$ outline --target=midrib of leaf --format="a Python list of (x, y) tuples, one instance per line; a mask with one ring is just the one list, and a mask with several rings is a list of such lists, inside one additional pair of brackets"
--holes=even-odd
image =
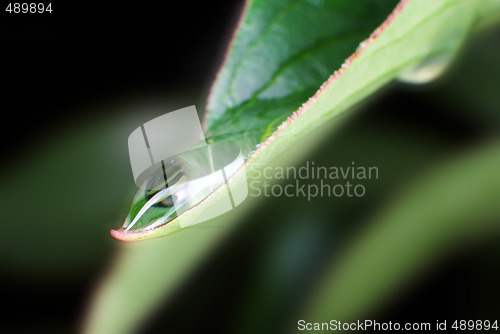
[[(436, 51), (409, 60), (400, 66), (386, 72), (386, 73), (366, 84), (356, 91), (362, 91), (373, 84), (378, 79), (389, 78), (396, 72), (402, 69), (406, 66), (410, 66), (412, 62), (418, 63), (427, 58), (445, 54), (447, 53), (451, 55), (460, 45), (466, 35), (465, 33), (470, 26), (472, 14), (467, 22), (461, 22), (464, 31), (461, 35), (462, 39), (460, 39), (451, 47), (447, 49), (445, 48), (441, 51)], [(293, 64), (295, 60), (307, 55), (302, 52), (288, 59), (273, 75), (270, 81), (256, 91), (251, 98), (240, 105), (233, 108), (235, 110), (234, 115), (243, 114), (249, 108), (259, 102), (258, 96), (275, 82), (279, 75), (286, 69), (287, 63)], [(429, 21), (439, 19), (439, 16), (447, 12), (446, 11), (463, 2), (439, 2), (443, 5), (436, 10), (433, 16), (424, 17), (418, 22), (412, 25), (403, 26), (400, 36), (392, 41), (391, 45), (400, 43), (411, 34), (415, 27), (420, 27), (428, 23)], [(209, 132), (211, 137), (227, 136), (227, 133), (216, 131), (212, 133)], [(378, 52), (384, 52), (385, 44), (380, 50), (372, 52), (371, 56), (367, 57), (366, 61), (378, 54)], [(220, 124), (225, 125), (224, 118), (213, 124), (215, 129)], [(273, 122), (284, 120), (286, 116), (275, 118)], [(338, 36), (336, 36), (331, 39), (339, 41)], [(387, 82), (381, 81), (379, 87)], [(338, 109), (335, 111), (340, 112), (345, 110)], [(315, 46), (312, 46), (310, 50), (314, 50)], [(235, 74), (232, 79), (238, 76)], [(356, 95), (354, 91), (352, 96)], [(349, 100), (348, 96), (345, 100)], [(257, 117), (260, 115), (253, 115)]]
[(287, 60), (283, 62), (281, 66), (274, 72), (269, 81), (262, 86), (257, 90), (253, 94), (247, 101), (231, 109), (238, 110), (239, 113), (244, 112), (245, 108), (252, 106), (258, 101), (259, 95), (274, 84), (281, 74), (289, 68), (302, 60), (305, 60), (311, 57), (312, 53), (326, 47), (330, 46), (334, 43), (338, 43), (350, 39), (360, 40), (360, 38), (364, 37), (364, 34), (357, 32), (353, 32), (340, 36), (332, 36), (322, 40), (294, 55)]
[[(234, 35), (230, 48), (230, 53), (226, 58), (212, 89), (207, 105), (208, 111), (205, 115), (205, 123), (207, 131), (210, 136), (224, 132), (213, 123), (225, 125), (228, 120), (225, 115), (233, 116), (254, 105), (252, 101), (274, 83), (278, 72), (282, 72), (283, 63), (288, 62), (288, 66), (293, 64), (289, 59), (280, 59), (279, 51), (277, 57), (271, 56), (269, 65), (258, 58), (264, 55), (253, 55), (254, 49), (262, 47), (266, 43), (273, 44), (273, 39), (278, 40), (282, 38), (291, 40), (295, 38), (293, 29), (288, 34), (274, 29), (278, 23), (289, 27), (294, 25), (293, 17), (302, 15), (295, 8), (304, 5), (304, 11), (309, 14), (315, 6), (306, 1), (290, 1), (286, 7), (276, 9), (272, 15), (265, 14), (263, 19), (256, 17), (255, 12), (261, 13), (264, 8), (281, 6), (279, 4), (256, 1), (246, 2), (244, 13), (239, 22), (239, 32)], [(350, 17), (355, 24), (349, 24), (350, 28), (346, 29), (337, 24), (339, 28), (329, 29), (324, 32), (321, 28), (310, 29), (306, 32), (297, 32), (298, 34), (312, 37), (297, 43), (302, 50), (314, 49), (314, 45), (320, 43), (331, 35), (341, 38), (359, 29), (360, 39), (352, 39), (353, 43), (344, 45), (344, 49), (340, 48), (331, 49), (328, 53), (335, 62), (327, 61), (328, 66), (322, 66), (329, 69), (337, 67), (343, 59), (349, 55), (348, 50), (354, 49), (358, 41), (366, 37), (379, 22), (395, 2), (391, 1), (376, 3), (371, 1), (355, 3), (340, 0), (338, 5), (331, 1), (322, 9), (316, 10), (312, 17), (318, 16), (316, 25), (333, 23), (346, 17)], [(244, 66), (248, 67), (255, 63), (256, 59), (263, 62), (261, 67), (269, 69), (274, 75), (269, 77), (261, 72), (249, 88), (249, 95), (244, 94), (235, 98), (233, 93), (236, 91), (235, 82), (244, 82), (245, 76), (241, 72)], [(321, 83), (331, 72), (325, 70), (324, 74), (315, 75), (314, 82), (308, 82), (300, 98), (302, 102), (308, 98)], [(299, 107), (300, 103), (288, 109), (288, 114)], [(276, 105), (280, 105), (283, 95), (275, 99)], [(286, 13), (295, 13), (290, 18), (284, 19)], [(298, 48), (292, 43), (286, 43), (287, 47)], [(295, 53), (300, 61), (302, 51), (300, 51)], [(267, 36), (272, 33), (274, 37), (268, 40)], [(297, 95), (297, 87), (291, 94)], [(257, 30), (260, 25), (265, 25), (263, 29)], [(251, 77), (251, 72), (246, 75)], [(259, 143), (254, 141), (253, 145)]]
[[(300, 2), (296, 2), (294, 3), (290, 3), (274, 14), (270, 21), (263, 31), (259, 34), (259, 38), (256, 38), (252, 40), (245, 50), (245, 54), (246, 53), (250, 52), (254, 47), (260, 43), (261, 39), (271, 32), (275, 26), (284, 15), (300, 5)], [(233, 75), (229, 83), (229, 88), (226, 93), (226, 97), (230, 97), (230, 93), (234, 91), (234, 85), (235, 79), (238, 75), (243, 65), (243, 59), (244, 58), (240, 57), (233, 71)]]

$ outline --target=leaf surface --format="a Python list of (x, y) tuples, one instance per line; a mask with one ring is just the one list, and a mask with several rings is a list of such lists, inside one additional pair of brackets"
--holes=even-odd
[(232, 141), (247, 152), (254, 150), (256, 145), (269, 136), (290, 114), (301, 106), (352, 52), (386, 17), (395, 6), (397, 1), (288, 1), (271, 2), (267, 1), (252, 1), (248, 3), (226, 60), (217, 77), (208, 100), (205, 124), (207, 135), (212, 140)]

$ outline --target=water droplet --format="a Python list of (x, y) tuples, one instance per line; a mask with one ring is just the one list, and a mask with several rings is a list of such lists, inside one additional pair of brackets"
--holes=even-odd
[(418, 64), (404, 70), (398, 75), (398, 79), (403, 82), (413, 84), (422, 84), (430, 82), (434, 80), (440, 76), (448, 67), (452, 59), (452, 55), (442, 55), (436, 57), (430, 58)]
[(163, 225), (199, 203), (214, 191), (226, 182), (243, 163), (243, 160), (239, 148), (233, 145), (224, 143), (215, 143), (188, 151), (155, 165), (148, 170), (146, 180), (143, 187), (139, 190), (134, 198), (130, 211), (122, 227), (124, 232), (136, 232), (150, 230)]

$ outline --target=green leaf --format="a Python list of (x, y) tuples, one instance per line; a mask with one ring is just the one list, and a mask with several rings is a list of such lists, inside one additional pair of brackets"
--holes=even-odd
[(214, 84), (207, 103), (206, 123), (207, 135), (212, 140), (232, 141), (248, 151), (254, 150), (255, 146), (271, 134), (291, 113), (299, 108), (318, 88), (328, 77), (356, 48), (385, 18), (398, 1), (289, 1), (249, 1), (235, 38), (230, 48), (230, 53)]
[[(418, 2), (402, 1), (387, 19), (368, 39), (361, 43), (357, 51), (346, 60), (339, 70), (332, 75), (311, 98), (285, 120), (253, 153), (240, 170), (229, 182), (235, 186), (244, 181), (244, 172), (249, 177), (253, 177), (272, 161), (291, 150), (301, 141), (328, 121), (337, 117), (354, 105), (403, 73), (405, 80), (411, 80), (414, 76), (420, 82), (420, 76), (433, 77), (425, 72), (434, 71), (436, 60), (440, 64), (438, 71), (442, 68), (443, 59), (451, 59), (464, 40), (474, 21), (477, 9), (481, 2), (466, 0), (451, 0), (439, 2), (427, 0)], [(240, 103), (240, 107), (231, 110), (231, 103), (238, 103), (237, 97), (232, 97), (227, 100), (217, 94), (219, 85), (233, 81), (225, 78), (229, 75), (223, 70), (212, 95), (218, 103), (210, 102), (207, 123), (209, 133), (218, 132), (212, 139), (224, 140), (228, 136), (241, 147), (251, 148), (257, 137), (252, 121), (260, 125), (254, 127), (261, 130), (275, 127), (276, 121), (272, 112), (264, 113), (265, 117), (259, 112), (271, 104), (267, 99), (262, 102), (247, 102), (254, 106), (250, 109), (245, 109), (246, 102)], [(181, 226), (187, 226), (206, 209), (221, 198), (221, 191), (217, 191), (202, 202), (165, 225), (148, 231), (130, 233), (118, 231), (112, 231), (113, 236), (122, 240), (139, 240), (168, 235), (183, 230)], [(288, 108), (286, 99), (275, 106), (282, 113)], [(251, 71), (245, 78), (238, 81), (252, 82)], [(293, 159), (300, 159), (298, 152), (294, 152)], [(248, 93), (241, 95), (246, 99), (253, 95)], [(227, 66), (234, 66), (228, 59)], [(224, 119), (223, 126), (217, 125)], [(234, 52), (237, 59), (240, 52)], [(260, 62), (267, 58), (260, 56)], [(253, 17), (248, 11), (246, 16)], [(262, 8), (256, 5), (250, 8)], [(268, 42), (272, 46), (277, 43)], [(238, 74), (238, 66), (234, 71)]]
[[(285, 54), (293, 53), (294, 49), (280, 48), (280, 31), (291, 26), (280, 26), (274, 38), (270, 38), (262, 47), (262, 53), (248, 53), (247, 47), (255, 38), (266, 37), (263, 21), (269, 23), (279, 10), (267, 11), (268, 1), (251, 1), (242, 22), (252, 17), (253, 25), (242, 24), (238, 35), (244, 45), (232, 48), (225, 66), (218, 78), (208, 106), (209, 111), (206, 125), (212, 140), (230, 139), (249, 148), (263, 138), (272, 133), (248, 159), (242, 169), (228, 181), (233, 185), (244, 182), (243, 172), (250, 178), (279, 157), (286, 156), (291, 160), (299, 159), (304, 152), (294, 150), (327, 122), (333, 120), (361, 100), (396, 78), (401, 71), (409, 71), (432, 58), (451, 57), (459, 47), (473, 24), (479, 1), (442, 1), (426, 0), (401, 2), (391, 15), (323, 85), (318, 92), (295, 112), (290, 114), (300, 103), (299, 96), (312, 87), (307, 78), (302, 81), (303, 72), (297, 71), (295, 81), (287, 77), (283, 83), (278, 79), (288, 74), (287, 70), (279, 70), (281, 62), (274, 62), (274, 70), (260, 71), (260, 67), (281, 51)], [(216, 191), (202, 202), (166, 225), (147, 232), (129, 233), (115, 233), (115, 237), (125, 240), (139, 240), (168, 235), (168, 237), (124, 246), (119, 260), (97, 294), (87, 322), (87, 333), (132, 333), (140, 322), (161, 300), (170, 296), (207, 253), (230, 231), (236, 213), (232, 212), (212, 221), (178, 230), (181, 222), (187, 225), (222, 196), (221, 191)], [(303, 42), (307, 40), (296, 31), (290, 35)], [(259, 59), (249, 63), (240, 59), (250, 55)], [(291, 27), (296, 26), (305, 18), (298, 14)], [(254, 204), (247, 202), (238, 214), (245, 212)], [(306, 65), (314, 64), (315, 56), (311, 56)], [(273, 71), (278, 71), (280, 75), (273, 80)], [(329, 21), (320, 21), (326, 30)], [(267, 48), (275, 50), (266, 57)], [(273, 90), (276, 82), (281, 89)], [(287, 88), (298, 93), (288, 94)], [(315, 25), (317, 21), (309, 21), (309, 25)], [(288, 116), (273, 133), (275, 127)], [(350, 8), (346, 2), (337, 2)], [(426, 68), (417, 68), (417, 74)]]
[[(288, 0), (276, 2), (253, 1), (248, 3), (231, 47), (229, 56), (220, 72), (210, 95), (205, 116), (205, 132), (209, 142), (218, 141), (234, 143), (242, 150), (244, 157), (256, 149), (257, 144), (269, 137), (284, 120), (315, 92), (320, 85), (329, 77), (333, 69), (339, 67), (358, 45), (360, 41), (367, 37), (396, 5), (396, 1), (370, 1), (354, 2), (345, 0), (337, 1), (294, 1)], [(133, 239), (140, 235), (149, 236), (149, 233), (135, 234), (157, 218), (168, 213), (170, 208), (161, 208), (151, 207), (134, 225), (134, 229), (126, 232), (112, 231), (113, 235), (119, 239)], [(127, 222), (133, 221), (136, 215), (148, 200), (143, 191), (138, 193), (132, 204)], [(181, 230), (181, 224), (174, 219), (164, 226), (162, 231), (170, 234)]]

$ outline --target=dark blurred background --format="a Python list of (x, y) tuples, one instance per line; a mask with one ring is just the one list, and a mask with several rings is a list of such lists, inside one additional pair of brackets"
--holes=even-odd
[[(7, 14), (3, 8), (0, 16), (1, 64), (2, 155), (0, 197), (1, 208), (0, 261), (0, 291), (4, 307), (0, 329), (1, 333), (66, 333), (75, 331), (91, 291), (110, 262), (119, 242), (111, 238), (108, 231), (122, 224), (135, 189), (127, 156), (127, 136), (139, 124), (168, 111), (194, 104), (201, 110), (210, 84), (220, 63), (242, 3), (232, 1), (164, 4), (133, 3), (107, 4), (69, 1), (52, 3), (53, 13), (45, 15)], [(268, 199), (197, 272), (169, 304), (159, 310), (144, 329), (144, 333), (163, 333), (167, 327), (175, 332), (274, 333), (289, 325), (290, 315), (296, 312), (325, 261), (330, 260), (363, 225), (364, 219), (407, 181), (442, 157), (497, 133), (500, 127), (498, 80), (500, 76), (500, 29), (489, 29), (472, 38), (450, 72), (433, 84), (418, 87), (395, 83), (361, 105), (342, 129), (313, 151), (308, 159), (320, 165), (344, 165), (354, 161), (359, 165), (378, 165), (383, 177), (367, 187), (369, 192), (364, 199), (319, 199), (309, 202), (299, 199)], [(388, 305), (372, 315), (381, 321), (430, 321), (461, 318), (490, 318), (498, 314), (498, 237), (465, 246), (440, 261)]]
[(5, 228), (0, 238), (1, 293), (3, 308), (0, 332), (17, 333), (66, 333), (75, 331), (89, 293), (109, 262), (111, 253), (120, 244), (109, 235), (109, 229), (121, 226), (135, 190), (128, 159), (127, 139), (130, 132), (139, 124), (163, 113), (195, 103), (200, 111), (210, 84), (221, 61), (241, 4), (233, 1), (218, 2), (216, 6), (208, 2), (114, 2), (52, 1), (52, 14), (8, 14), (5, 0), (0, 11), (1, 107), (4, 130), (1, 134), (2, 149), (1, 224)]

